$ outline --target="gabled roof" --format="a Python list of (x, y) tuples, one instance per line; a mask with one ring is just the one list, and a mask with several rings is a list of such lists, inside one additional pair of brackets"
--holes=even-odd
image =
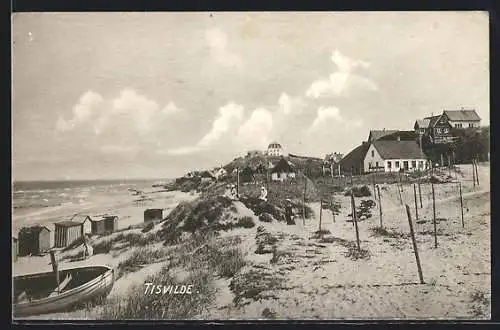
[(417, 142), (415, 141), (402, 141), (384, 140), (380, 140), (372, 143), (375, 148), (383, 159), (419, 159), (426, 158)]
[[(50, 232), (51, 231), (48, 227), (40, 225), (36, 225), (31, 227), (26, 227), (22, 228), (19, 232), (19, 234), (29, 233), (37, 235), (38, 234), (44, 229), (45, 229)], [(15, 237), (17, 237), (17, 235), (12, 235)]]
[(85, 215), (75, 214), (70, 220), (70, 221), (75, 222), (82, 223), (88, 220), (92, 221), (92, 220), (89, 215)]
[(430, 119), (417, 119), (415, 123), (415, 129), (416, 127), (421, 128), (429, 128), (430, 123)]
[(478, 115), (475, 110), (443, 110), (443, 115), (447, 116), (450, 121), (480, 121), (481, 119)]
[(429, 127), (434, 127), (438, 121), (442, 116), (443, 115), (438, 115), (434, 116), (427, 117), (423, 118), (429, 120)]
[(399, 130), (387, 130), (383, 129), (385, 130), (370, 130), (368, 141), (375, 141), (379, 139), (384, 136), (396, 133)]
[(82, 224), (83, 223), (72, 221), (63, 221), (55, 223), (55, 225), (66, 227), (81, 226)]

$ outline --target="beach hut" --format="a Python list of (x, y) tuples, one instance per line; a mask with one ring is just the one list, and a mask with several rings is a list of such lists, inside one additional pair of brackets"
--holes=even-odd
[(55, 247), (59, 248), (69, 246), (69, 245), (83, 236), (83, 224), (79, 222), (71, 221), (64, 221), (55, 223)]
[(163, 220), (163, 209), (146, 209), (144, 212), (144, 222), (154, 221), (161, 220), (159, 221)]
[(18, 247), (18, 238), (14, 236), (12, 238), (12, 261), (15, 262), (17, 261), (18, 257), (19, 250)]
[(91, 224), (91, 233), (94, 234), (103, 234), (108, 232), (112, 232), (116, 230), (117, 230), (118, 222), (118, 216), (103, 216), (103, 217), (92, 219)]
[(37, 255), (46, 252), (50, 249), (50, 229), (44, 226), (38, 226), (28, 227), (23, 228), (19, 231), (18, 240), (18, 247), (19, 255), (23, 256), (32, 254), (33, 255)]
[(84, 234), (91, 234), (92, 232), (92, 221), (91, 217), (87, 215), (82, 215), (76, 214), (69, 220), (71, 221), (80, 223), (84, 226), (83, 227)]

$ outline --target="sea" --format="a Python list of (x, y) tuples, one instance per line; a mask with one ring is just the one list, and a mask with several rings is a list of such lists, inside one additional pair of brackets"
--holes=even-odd
[(146, 192), (154, 191), (162, 188), (153, 188), (153, 185), (169, 182), (171, 180), (145, 179), (141, 180), (98, 180), (64, 181), (30, 181), (14, 182), (12, 188), (12, 210), (13, 228), (22, 225), (35, 223), (42, 224), (49, 221), (60, 220), (72, 214), (88, 210), (98, 211), (107, 207), (119, 207), (120, 203), (128, 204), (134, 197), (134, 190)]

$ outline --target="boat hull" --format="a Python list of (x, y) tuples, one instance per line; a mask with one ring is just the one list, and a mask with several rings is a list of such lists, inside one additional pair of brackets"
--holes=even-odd
[[(28, 302), (14, 303), (14, 317), (18, 317), (44, 314), (67, 311), (77, 305), (103, 297), (106, 297), (112, 289), (114, 282), (114, 269), (104, 266), (100, 266), (105, 268), (102, 273), (91, 280), (85, 283), (57, 295)], [(40, 274), (40, 277), (47, 276), (48, 272), (44, 274)], [(67, 273), (71, 273), (74, 269), (66, 270)], [(97, 268), (95, 267), (83, 267), (79, 269), (92, 268)]]

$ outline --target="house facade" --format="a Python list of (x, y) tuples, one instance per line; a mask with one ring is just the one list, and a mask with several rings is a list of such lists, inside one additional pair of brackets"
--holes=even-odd
[(268, 145), (268, 146), (266, 154), (269, 156), (274, 156), (278, 157), (283, 155), (283, 150), (282, 146), (278, 143), (277, 142), (273, 142)]
[(271, 180), (276, 181), (284, 181), (290, 179), (292, 179), (296, 177), (296, 171), (293, 165), (287, 161), (283, 158), (281, 158), (277, 164), (272, 168), (271, 173)]
[(429, 126), (425, 135), (430, 136), (432, 143), (437, 144), (442, 144), (449, 143), (453, 142), (453, 137), (451, 131), (451, 126), (446, 117), (442, 115), (436, 115), (438, 116), (427, 117), (423, 119), (429, 119)]
[(419, 145), (414, 141), (407, 141), (379, 140), (370, 144), (364, 160), (364, 172), (391, 172), (424, 170), (428, 168), (428, 161), (424, 154), (421, 150)]
[(479, 128), (481, 123), (481, 119), (475, 110), (471, 109), (471, 110), (460, 109), (462, 110), (444, 110), (442, 116), (446, 118), (451, 127), (456, 128)]
[(55, 246), (57, 248), (62, 248), (70, 245), (74, 242), (79, 239), (84, 235), (83, 224), (78, 222), (70, 221), (65, 221), (61, 222), (55, 223), (55, 236), (54, 234)]

